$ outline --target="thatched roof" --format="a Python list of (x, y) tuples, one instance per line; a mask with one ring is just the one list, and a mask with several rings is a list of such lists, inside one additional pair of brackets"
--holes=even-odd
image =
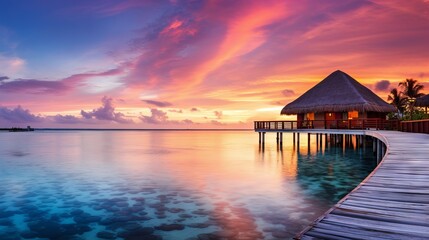
[(426, 95), (421, 97), (420, 97), (416, 99), (415, 104), (414, 106), (421, 107), (428, 107), (429, 105), (429, 94)]
[(329, 75), (322, 81), (294, 101), (288, 104), (282, 109), (281, 114), (295, 114), (313, 112), (344, 112), (348, 111), (373, 112), (393, 112), (397, 110), (387, 103), (367, 88), (345, 73), (339, 70), (337, 70)]

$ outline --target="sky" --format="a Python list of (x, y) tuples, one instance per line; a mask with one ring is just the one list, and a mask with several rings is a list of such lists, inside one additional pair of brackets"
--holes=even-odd
[(344, 71), (386, 100), (391, 89), (407, 78), (415, 78), (429, 90), (429, 0), (368, 0), (321, 1), (317, 0), (263, 0), (170, 1), (156, 0), (77, 0), (73, 1), (53, 0), (1, 0), (0, 5), (0, 128), (4, 127), (73, 128), (252, 128), (254, 120), (286, 120), (292, 117), (279, 115), (282, 107), (295, 99), (335, 70)]

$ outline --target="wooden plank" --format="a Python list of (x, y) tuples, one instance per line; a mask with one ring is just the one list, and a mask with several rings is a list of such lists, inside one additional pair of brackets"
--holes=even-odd
[(350, 239), (356, 238), (357, 237), (361, 239), (398, 239), (396, 240), (410, 239), (410, 235), (407, 235), (395, 233), (395, 234), (384, 232), (373, 231), (365, 230), (360, 228), (356, 228), (349, 226), (341, 226), (333, 224), (319, 223), (314, 229), (314, 230), (319, 231), (323, 229), (324, 230), (329, 231), (334, 235), (342, 236), (347, 237)]
[(330, 214), (320, 222), (330, 223), (334, 223), (339, 225), (350, 226), (358, 227), (363, 229), (377, 231), (392, 233), (394, 234), (397, 233), (413, 236), (424, 237), (429, 238), (429, 227), (418, 226), (406, 224), (386, 222), (366, 219), (362, 219), (354, 217), (341, 216), (339, 215)]
[(388, 207), (380, 205), (364, 204), (359, 204), (357, 205), (345, 203), (338, 207), (338, 209), (346, 209), (365, 212), (375, 213), (379, 214), (397, 216), (401, 216), (401, 217), (408, 214), (408, 216), (412, 214), (414, 220), (415, 219), (419, 219), (427, 221), (429, 220), (428, 215), (424, 214), (421, 210), (406, 209), (393, 206), (388, 206)]
[(360, 210), (348, 208), (349, 209), (340, 207), (331, 212), (331, 214), (350, 217), (362, 219), (365, 219), (379, 221), (394, 223), (409, 224), (409, 225), (418, 226), (429, 227), (429, 217), (414, 214), (412, 218), (407, 218), (411, 215), (398, 212), (391, 211), (391, 212), (386, 211)]

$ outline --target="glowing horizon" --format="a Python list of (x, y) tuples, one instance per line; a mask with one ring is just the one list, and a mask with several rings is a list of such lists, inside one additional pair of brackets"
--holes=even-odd
[(135, 1), (96, 0), (92, 1), (46, 1), (42, 4), (28, 1), (16, 1), (0, 4), (0, 127), (24, 126), (62, 128), (249, 128), (254, 120), (274, 120), (291, 118), (279, 115), (282, 107), (302, 94), (337, 69), (344, 71), (386, 100), (390, 90), (407, 78), (415, 78), (429, 89), (429, 63), (427, 55), (429, 51), (429, 0), (399, 1), (312, 1), (301, 2), (291, 1)]

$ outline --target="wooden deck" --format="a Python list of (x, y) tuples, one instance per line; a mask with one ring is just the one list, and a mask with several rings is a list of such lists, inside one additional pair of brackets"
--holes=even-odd
[(387, 146), (387, 151), (382, 161), (374, 171), (357, 187), (340, 201), (332, 208), (297, 236), (297, 239), (429, 239), (429, 134), (408, 133), (393, 131), (365, 131), (365, 135), (373, 136), (383, 141)]

